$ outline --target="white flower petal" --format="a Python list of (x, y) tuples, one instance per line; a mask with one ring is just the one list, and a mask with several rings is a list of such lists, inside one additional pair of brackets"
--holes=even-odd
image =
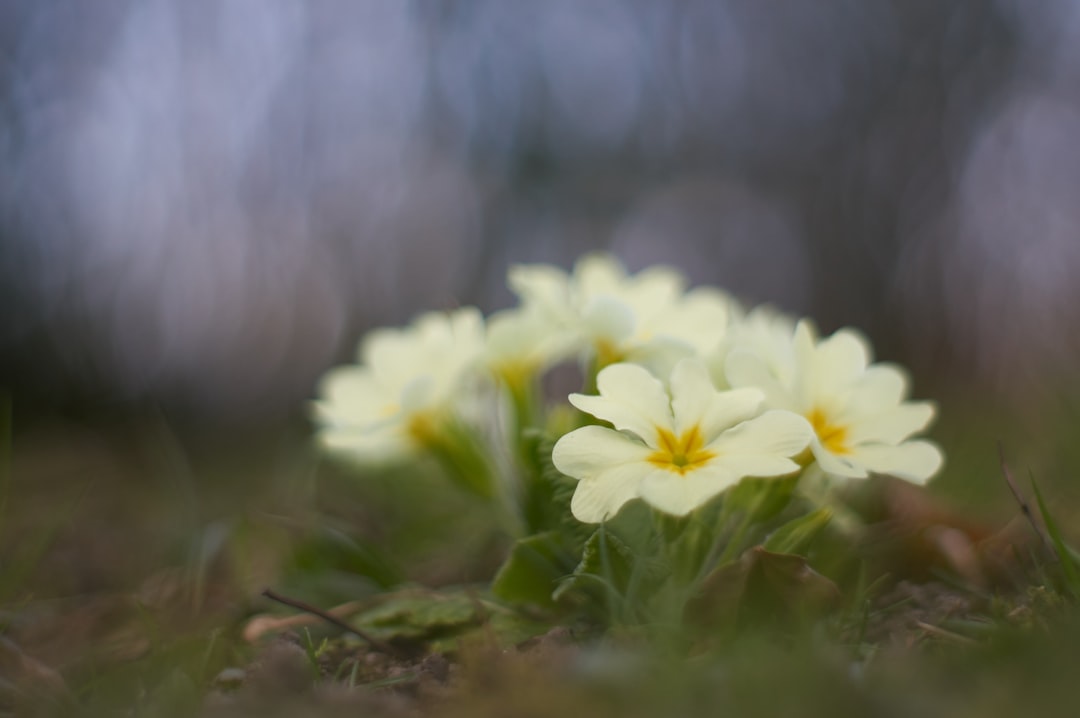
[(656, 447), (657, 428), (672, 430), (673, 426), (669, 397), (661, 382), (640, 366), (625, 363), (608, 366), (598, 374), (597, 383), (601, 396), (591, 396), (579, 394), (570, 395), (569, 400), (575, 407), (611, 423), (618, 429), (632, 432), (651, 446)]
[(907, 396), (909, 389), (909, 381), (906, 373), (900, 366), (884, 363), (870, 366), (856, 384), (848, 405), (844, 410), (844, 415), (855, 417), (869, 413), (875, 413), (900, 404)]
[(761, 414), (764, 395), (759, 389), (749, 388), (732, 389), (714, 394), (710, 406), (701, 420), (701, 430), (706, 442), (710, 441), (724, 431)]
[(541, 371), (569, 356), (573, 352), (575, 336), (557, 324), (541, 311), (517, 307), (497, 312), (489, 317), (485, 352), (488, 365), (499, 370), (516, 369), (520, 371)]
[(552, 459), (554, 466), (561, 472), (569, 476), (582, 480), (600, 472), (607, 467), (632, 462), (645, 462), (646, 458), (651, 452), (649, 448), (625, 435), (605, 427), (587, 426), (571, 432), (560, 438), (553, 448)]
[(593, 253), (584, 256), (575, 263), (573, 277), (578, 289), (583, 294), (582, 299), (602, 293), (616, 292), (627, 280), (627, 273), (624, 266), (611, 255), (603, 253)]
[(811, 450), (820, 469), (828, 475), (849, 478), (864, 478), (868, 476), (867, 471), (861, 465), (856, 463), (848, 456), (835, 454), (824, 447), (816, 437), (811, 442)]
[(399, 329), (379, 328), (366, 333), (360, 348), (361, 364), (367, 367), (383, 386), (400, 388), (414, 376), (418, 368), (417, 347), (419, 343)]
[(941, 451), (934, 443), (927, 441), (920, 440), (906, 442), (897, 446), (875, 445), (856, 446), (851, 457), (872, 472), (889, 475), (916, 483), (924, 483), (941, 469), (944, 459)]
[(637, 320), (631, 308), (613, 297), (601, 296), (590, 300), (583, 308), (581, 314), (582, 331), (594, 342), (605, 341), (618, 348), (632, 335)]
[(524, 305), (560, 315), (566, 311), (569, 300), (569, 276), (565, 271), (552, 265), (542, 264), (512, 266), (508, 272), (508, 284)]
[(847, 437), (847, 441), (854, 445), (866, 443), (877, 443), (896, 445), (927, 426), (936, 414), (934, 404), (927, 402), (913, 403), (909, 402), (884, 411), (878, 414), (862, 418), (850, 425)]
[(792, 341), (792, 347), (797, 366), (804, 372), (813, 364), (818, 340), (817, 330), (812, 321), (808, 319), (801, 319), (796, 325)]
[(714, 350), (725, 336), (728, 319), (728, 299), (723, 293), (707, 288), (698, 288), (689, 292), (680, 300), (675, 300), (669, 306), (657, 305), (652, 313), (644, 319), (638, 333), (642, 337), (650, 338), (654, 337), (674, 339), (686, 345), (699, 354)]
[(612, 288), (618, 298), (629, 305), (641, 320), (653, 314), (665, 312), (667, 308), (678, 302), (685, 286), (685, 280), (679, 272), (667, 267), (655, 266), (644, 270), (631, 277), (624, 279), (622, 286)]
[(716, 353), (722, 356), (734, 351), (746, 351), (758, 356), (772, 376), (789, 392), (793, 386), (795, 374), (795, 356), (793, 342), (795, 327), (794, 320), (766, 306), (759, 306), (741, 318), (730, 320), (726, 338)]
[(650, 474), (659, 470), (645, 462), (633, 462), (608, 468), (596, 475), (579, 481), (571, 501), (571, 513), (580, 521), (587, 523), (596, 523), (612, 518), (626, 502), (638, 497), (638, 490), (643, 480)]
[(716, 392), (703, 362), (695, 359), (684, 359), (675, 366), (670, 376), (671, 405), (675, 420), (675, 431), (679, 435), (689, 427), (699, 423), (711, 404), (712, 397)]
[(696, 359), (682, 360), (671, 373), (672, 408), (675, 420), (675, 433), (679, 435), (697, 425), (705, 443), (710, 442), (723, 431), (758, 414), (763, 397), (763, 393), (756, 389), (749, 388), (718, 392), (714, 388), (704, 363)]
[(641, 497), (652, 506), (666, 513), (677, 516), (684, 516), (738, 482), (743, 476), (717, 467), (707, 466), (683, 475), (663, 470), (657, 470), (647, 475), (641, 483), (639, 490)]
[(328, 372), (320, 382), (319, 394), (325, 399), (316, 403), (316, 410), (320, 416), (329, 419), (335, 423), (350, 422), (361, 424), (373, 423), (390, 412), (398, 397), (390, 396), (367, 369), (356, 367), (339, 367)]
[(696, 356), (691, 344), (669, 337), (660, 336), (643, 343), (629, 342), (621, 360), (643, 366), (656, 376), (662, 376), (669, 377), (679, 361)]
[(443, 399), (441, 388), (437, 385), (435, 377), (428, 375), (419, 375), (402, 388), (400, 403), (402, 410), (408, 413), (417, 413), (433, 406)]
[(319, 433), (318, 440), (326, 448), (354, 456), (366, 463), (390, 463), (396, 461), (409, 454), (415, 449), (414, 442), (396, 425), (389, 425), (381, 429), (373, 431), (347, 427), (338, 428), (330, 427)]
[(734, 388), (752, 387), (764, 392), (764, 405), (773, 409), (797, 410), (801, 408), (789, 388), (784, 386), (774, 374), (761, 356), (741, 349), (733, 349), (725, 359), (724, 370), (728, 383)]
[(817, 344), (808, 362), (802, 367), (804, 386), (803, 400), (810, 406), (832, 401), (850, 390), (867, 369), (871, 354), (869, 345), (864, 336), (852, 329), (842, 329)]
[(800, 470), (800, 465), (792, 460), (777, 455), (763, 454), (732, 454), (719, 456), (709, 462), (709, 469), (715, 467), (737, 476), (744, 477), (774, 477), (792, 474)]
[(777, 456), (785, 458), (797, 455), (806, 448), (813, 437), (813, 431), (808, 421), (803, 417), (788, 411), (778, 410), (771, 410), (756, 418), (748, 420), (725, 432), (705, 447), (724, 456)]

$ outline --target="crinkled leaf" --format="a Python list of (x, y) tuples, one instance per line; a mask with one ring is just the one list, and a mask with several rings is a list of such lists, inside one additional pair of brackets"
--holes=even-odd
[(804, 553), (806, 549), (828, 524), (832, 517), (832, 511), (826, 507), (795, 519), (778, 528), (768, 537), (763, 546), (767, 551), (784, 554), (799, 554)]
[(555, 592), (556, 601), (576, 590), (584, 589), (589, 593), (599, 586), (616, 594), (621, 594), (628, 583), (633, 568), (634, 554), (625, 543), (602, 526), (593, 533), (585, 545), (581, 560), (571, 575), (559, 585)]
[(529, 604), (550, 608), (554, 607), (553, 593), (560, 581), (574, 570), (576, 557), (559, 532), (551, 531), (524, 538), (516, 542), (509, 556), (497, 573), (492, 584), (492, 593), (499, 598), (514, 604)]
[(380, 640), (407, 644), (423, 644), (426, 650), (441, 652), (454, 650), (463, 642), (479, 636), (488, 641), (493, 638), (500, 646), (511, 646), (547, 631), (551, 625), (537, 621), (466, 588), (450, 588), (438, 591), (409, 590), (387, 595), (376, 605), (350, 618), (350, 623), (363, 630), (367, 634)]
[(351, 623), (374, 637), (384, 640), (400, 639), (415, 640), (425, 640), (461, 631), (482, 622), (488, 613), (484, 603), (473, 594), (462, 590), (436, 592), (432, 591), (411, 591), (388, 595), (374, 607), (353, 617)]

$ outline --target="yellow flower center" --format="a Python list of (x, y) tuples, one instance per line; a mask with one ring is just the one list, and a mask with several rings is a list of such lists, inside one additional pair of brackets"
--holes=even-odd
[(624, 355), (615, 344), (606, 339), (599, 339), (596, 344), (596, 371), (612, 364), (620, 362), (624, 359)]
[(434, 421), (427, 414), (419, 413), (410, 417), (406, 425), (407, 433), (421, 446), (432, 446), (438, 437), (438, 431)]
[(809, 412), (806, 416), (822, 444), (827, 450), (834, 454), (843, 455), (852, 453), (848, 443), (848, 427), (832, 423), (821, 409), (816, 408)]
[(715, 452), (703, 449), (704, 441), (699, 429), (696, 425), (676, 437), (672, 431), (657, 428), (659, 448), (647, 457), (647, 461), (658, 467), (683, 475), (689, 471), (700, 467), (716, 456)]

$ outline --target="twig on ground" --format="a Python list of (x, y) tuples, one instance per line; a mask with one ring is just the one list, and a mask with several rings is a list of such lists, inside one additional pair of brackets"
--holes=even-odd
[(351, 625), (330, 613), (311, 604), (279, 594), (268, 588), (261, 592), (263, 596), (269, 599), (315, 616), (347, 632), (354, 634), (366, 642), (372, 647), (385, 654), (396, 657), (400, 657), (400, 652), (391, 645), (368, 634), (356, 627)]

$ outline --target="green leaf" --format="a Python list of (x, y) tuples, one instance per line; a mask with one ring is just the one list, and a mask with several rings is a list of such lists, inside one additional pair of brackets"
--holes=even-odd
[(1046, 507), (1043, 497), (1036, 482), (1032, 480), (1033, 489), (1039, 509), (1062, 567), (1067, 587), (1074, 597), (1080, 597), (1080, 572), (1078, 572), (1076, 555), (1066, 543), (1056, 522)]
[(496, 574), (492, 586), (492, 591), (495, 596), (511, 603), (528, 604), (551, 608), (555, 605), (553, 594), (559, 581), (568, 575), (573, 569), (575, 556), (567, 547), (560, 533), (551, 531), (524, 538), (516, 542), (508, 558)]
[(374, 607), (354, 617), (351, 623), (367, 633), (383, 640), (402, 639), (425, 640), (463, 630), (482, 622), (486, 615), (485, 605), (472, 593), (460, 589), (455, 591), (406, 591), (387, 595)]
[(379, 640), (423, 644), (426, 650), (444, 652), (457, 649), (462, 642), (479, 637), (484, 640), (494, 639), (502, 646), (514, 645), (549, 630), (550, 624), (530, 618), (468, 588), (454, 587), (436, 591), (412, 589), (386, 595), (374, 606), (351, 618), (350, 623)]
[(727, 493), (723, 506), (724, 513), (729, 515), (734, 512), (745, 513), (751, 522), (760, 522), (768, 520), (780, 512), (788, 505), (800, 474), (789, 477), (779, 478), (745, 478)]
[(617, 619), (625, 604), (634, 602), (638, 592), (648, 593), (648, 588), (663, 572), (662, 567), (638, 546), (632, 546), (605, 525), (601, 525), (586, 542), (581, 559), (571, 576), (562, 582), (554, 594), (555, 601), (573, 595), (582, 596), (609, 619)]
[[(647, 555), (656, 535), (656, 513), (650, 505), (639, 499), (635, 499), (624, 505), (617, 515), (606, 522), (604, 526), (610, 536), (615, 536), (633, 552), (639, 555)], [(596, 536), (595, 531), (588, 539)]]
[(789, 554), (805, 554), (805, 550), (828, 524), (832, 517), (832, 511), (828, 508), (821, 509), (797, 518), (776, 529), (767, 539), (763, 545), (765, 549), (771, 552)]

